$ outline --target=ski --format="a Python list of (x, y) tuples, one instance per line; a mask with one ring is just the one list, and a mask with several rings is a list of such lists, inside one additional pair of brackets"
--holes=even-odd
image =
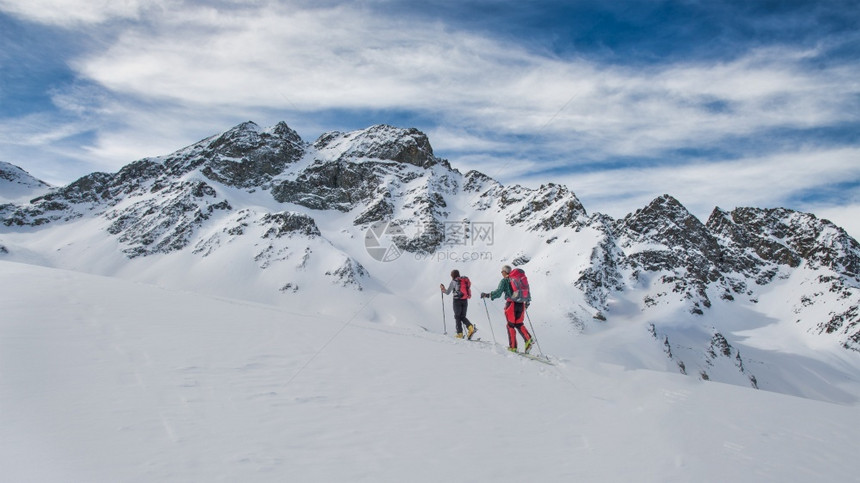
[(510, 352), (519, 356), (540, 362), (549, 365), (555, 366), (556, 363), (545, 356), (541, 356), (524, 353), (518, 352)]
[[(543, 355), (535, 355), (522, 352), (515, 352), (507, 351), (510, 353), (515, 354), (522, 357), (556, 367), (557, 363), (552, 360), (548, 357)], [(475, 342), (486, 345), (491, 345), (494, 343), (490, 341), (484, 341), (479, 337), (474, 337), (471, 339), (456, 339), (466, 342)]]
[(484, 341), (479, 337), (474, 337), (471, 339), (464, 338), (460, 339), (455, 338), (455, 339), (460, 340), (467, 342), (479, 342), (483, 344), (489, 344), (493, 343), (489, 341)]
[[(508, 351), (508, 352), (516, 355), (552, 366), (556, 366), (557, 364), (546, 356), (542, 355), (535, 355), (527, 353), (521, 352), (514, 352)], [(494, 343), (490, 341), (485, 341), (478, 337), (473, 337), (472, 339), (462, 338), (463, 339), (455, 338), (456, 340), (460, 340), (466, 342), (475, 342), (486, 345), (491, 345)]]

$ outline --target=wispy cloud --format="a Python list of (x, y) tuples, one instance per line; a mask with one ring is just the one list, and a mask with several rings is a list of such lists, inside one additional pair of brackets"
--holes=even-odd
[(56, 118), (41, 114), (30, 114), (20, 118), (0, 120), (0, 143), (9, 145), (28, 146), (41, 146), (53, 143), (84, 132), (85, 128), (76, 122), (58, 123)]
[(67, 27), (95, 24), (118, 18), (138, 18), (144, 8), (169, 3), (147, 0), (88, 0), (84, 1), (74, 0), (0, 0), (0, 9), (11, 14), (42, 23)]
[(395, 109), (427, 112), (441, 121), (496, 134), (567, 135), (595, 158), (623, 155), (655, 155), (666, 149), (715, 144), (728, 137), (747, 136), (775, 128), (800, 128), (860, 119), (858, 102), (860, 68), (838, 67), (810, 70), (804, 64), (815, 52), (773, 48), (752, 51), (743, 57), (718, 64), (673, 64), (646, 69), (599, 65), (592, 61), (550, 57), (504, 41), (446, 29), (442, 24), (415, 25), (406, 20), (379, 18), (359, 8), (343, 6), (302, 10), (267, 4), (265, 13), (251, 9), (223, 12), (213, 8), (193, 7), (161, 13), (154, 30), (148, 26), (128, 29), (107, 50), (91, 52), (72, 63), (82, 76), (117, 93), (179, 103), (200, 109), (210, 106), (251, 106), (310, 112), (329, 109)]
[(643, 206), (656, 197), (664, 193), (672, 194), (703, 220), (714, 207), (729, 209), (742, 206), (773, 207), (779, 206), (787, 199), (807, 191), (840, 183), (846, 180), (860, 180), (860, 147), (826, 150), (813, 150), (806, 152), (776, 153), (761, 157), (740, 159), (731, 161), (691, 163), (683, 166), (669, 166), (643, 169), (635, 167), (564, 176), (563, 181), (594, 209), (615, 216), (621, 216)]

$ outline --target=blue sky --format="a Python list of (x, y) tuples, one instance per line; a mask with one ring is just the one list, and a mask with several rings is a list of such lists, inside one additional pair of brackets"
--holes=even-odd
[(436, 153), (461, 170), (478, 169), (504, 182), (534, 186), (551, 181), (567, 184), (589, 209), (619, 217), (668, 192), (704, 220), (714, 206), (781, 206), (817, 213), (860, 235), (860, 107), (860, 6), (856, 1), (424, 1), (376, 0), (342, 1), (0, 0), (0, 160), (16, 164), (50, 183), (63, 184), (94, 171), (113, 171), (138, 158), (168, 153), (250, 119), (265, 127), (284, 120), (310, 142), (326, 131), (358, 129), (381, 123), (418, 128), (427, 133)]

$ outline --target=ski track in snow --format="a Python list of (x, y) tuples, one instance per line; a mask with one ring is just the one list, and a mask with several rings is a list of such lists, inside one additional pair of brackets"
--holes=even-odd
[[(191, 293), (63, 270), (0, 262), (0, 465), (3, 481), (417, 481), (626, 481), (649, 482), (727, 481), (858, 481), (851, 464), (860, 440), (853, 428), (860, 422), (856, 404), (841, 405), (701, 380), (660, 371), (636, 370), (587, 355), (563, 358), (555, 368), (506, 353), (501, 346), (462, 341), (411, 325), (393, 325), (366, 318), (360, 309), (339, 317)], [(491, 334), (476, 309), (474, 318), (484, 338)], [(418, 320), (423, 326), (436, 327), (436, 321)]]

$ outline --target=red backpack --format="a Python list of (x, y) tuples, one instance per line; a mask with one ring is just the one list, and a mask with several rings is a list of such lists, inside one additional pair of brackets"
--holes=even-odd
[(510, 298), (510, 300), (520, 303), (530, 303), (531, 300), (530, 291), (528, 280), (523, 270), (519, 268), (515, 268), (510, 272), (509, 277), (513, 294)]
[(470, 299), (472, 294), (471, 293), (471, 283), (468, 277), (462, 276), (457, 279), (458, 284), (455, 290), (454, 297), (458, 299)]

